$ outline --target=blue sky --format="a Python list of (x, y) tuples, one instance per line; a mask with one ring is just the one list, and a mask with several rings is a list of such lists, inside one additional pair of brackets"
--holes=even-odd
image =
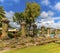
[(0, 6), (3, 6), (6, 13), (6, 15), (11, 22), (10, 21), (11, 26), (13, 24), (15, 27), (16, 25), (16, 23), (13, 23), (12, 16), (13, 16), (15, 12), (23, 12), (26, 7), (26, 3), (27, 1), (30, 2), (35, 2), (39, 4), (41, 8), (41, 12), (39, 18), (40, 19), (37, 19), (36, 23), (38, 26), (38, 27), (43, 25), (47, 27), (60, 28), (60, 0), (0, 0)]

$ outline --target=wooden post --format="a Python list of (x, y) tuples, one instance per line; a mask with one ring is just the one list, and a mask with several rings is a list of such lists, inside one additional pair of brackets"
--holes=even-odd
[(3, 18), (2, 21), (2, 34), (1, 38), (4, 39), (8, 38), (8, 26), (9, 20), (8, 22), (7, 18)]
[(21, 24), (21, 37), (26, 37), (26, 24), (27, 23), (23, 22)]

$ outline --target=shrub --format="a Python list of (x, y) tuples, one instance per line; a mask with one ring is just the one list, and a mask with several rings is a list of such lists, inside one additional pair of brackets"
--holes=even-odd
[(11, 38), (14, 38), (13, 34), (10, 32), (8, 32), (8, 36)]
[(18, 32), (17, 33), (18, 37), (20, 37), (21, 33), (20, 31)]

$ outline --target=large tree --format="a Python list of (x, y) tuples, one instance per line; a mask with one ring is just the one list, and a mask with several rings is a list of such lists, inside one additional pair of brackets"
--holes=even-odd
[(15, 13), (13, 18), (15, 22), (19, 23), (19, 25), (22, 21), (26, 21), (26, 23), (31, 25), (31, 23), (35, 22), (36, 18), (40, 15), (40, 8), (39, 4), (35, 3), (30, 3), (28, 2), (25, 10), (23, 11), (25, 12), (21, 12), (23, 13), (17, 12)]
[(39, 4), (35, 3), (27, 3), (27, 4), (24, 14), (25, 12), (26, 21), (27, 25), (28, 23), (30, 27), (28, 28), (30, 29), (32, 23), (34, 23), (36, 19), (40, 14), (40, 8)]
[(20, 13), (17, 12), (15, 13), (13, 18), (15, 22), (16, 22), (20, 24), (22, 23), (20, 22), (26, 22), (26, 27), (27, 25), (30, 31), (31, 28), (31, 24), (35, 22), (36, 18), (40, 15), (40, 8), (39, 4), (35, 3), (30, 3), (28, 2), (26, 6), (26, 10), (25, 8), (24, 12)]

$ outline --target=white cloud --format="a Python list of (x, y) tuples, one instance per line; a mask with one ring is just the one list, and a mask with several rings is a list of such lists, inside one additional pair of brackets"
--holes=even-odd
[(16, 25), (18, 24), (14, 22), (13, 21), (14, 12), (12, 11), (8, 11), (10, 12), (5, 12), (6, 14), (5, 15), (8, 19), (10, 22), (9, 24), (14, 27), (18, 27), (19, 29), (20, 25)]
[(56, 23), (55, 20), (60, 20), (60, 17), (53, 17), (55, 13), (51, 11), (46, 12), (44, 11), (43, 11), (40, 16), (45, 19), (38, 20), (36, 23), (39, 29), (41, 26), (42, 26), (54, 28), (56, 28), (60, 29), (60, 21)]
[(60, 19), (60, 17), (50, 17), (52, 18), (47, 19), (49, 18), (45, 19), (41, 19), (41, 21), (37, 22), (36, 23), (39, 29), (41, 26), (42, 26), (54, 28), (60, 29), (60, 21), (58, 21), (56, 24), (55, 20), (59, 20)]
[(50, 4), (49, 0), (42, 0), (41, 4), (45, 5), (49, 5)]
[(55, 6), (49, 5), (49, 6), (52, 10), (56, 10), (60, 12), (60, 2), (59, 2), (54, 5)]
[(54, 6), (54, 10), (55, 9), (59, 11), (60, 11), (60, 2), (56, 3), (56, 5)]
[(38, 27), (38, 28), (42, 26), (48, 27), (52, 27), (54, 23), (55, 23), (53, 19), (40, 19), (42, 20), (38, 23), (37, 21), (36, 23)]
[(20, 28), (20, 24), (19, 26), (16, 22), (10, 22), (10, 24), (11, 26), (16, 28)]
[[(55, 12), (50, 11), (46, 12), (44, 10), (41, 14), (41, 17), (45, 18), (40, 20), (42, 21), (38, 20), (36, 23), (39, 29), (43, 24), (45, 27), (46, 27), (59, 28), (60, 28), (60, 22), (56, 23), (55, 24), (55, 20), (59, 20), (60, 18), (60, 17), (53, 17), (54, 13)], [(7, 14), (5, 14), (7, 18), (11, 21), (10, 24), (11, 26), (19, 28), (21, 26), (19, 25), (18, 25), (14, 22), (13, 21), (12, 17), (14, 16), (14, 12), (12, 11), (8, 11), (10, 12), (4, 12)]]
[(21, 26), (19, 25), (15, 22), (13, 22), (13, 20), (14, 12), (12, 11), (7, 12), (5, 11), (6, 14), (5, 15), (8, 19), (10, 22), (9, 24), (13, 27), (19, 28)]
[(48, 13), (44, 11), (39, 15), (43, 18), (44, 18), (48, 17)]
[(50, 11), (48, 11), (49, 16), (53, 16), (54, 14), (54, 12)]
[(53, 17), (52, 19), (56, 20), (60, 20), (60, 17)]
[(53, 11), (49, 11), (47, 12), (43, 11), (40, 15), (42, 18), (46, 18), (50, 17), (54, 15), (54, 12)]
[(11, 21), (13, 21), (12, 17), (14, 16), (14, 12), (12, 11), (8, 11), (10, 12), (4, 12), (6, 13), (5, 16)]

